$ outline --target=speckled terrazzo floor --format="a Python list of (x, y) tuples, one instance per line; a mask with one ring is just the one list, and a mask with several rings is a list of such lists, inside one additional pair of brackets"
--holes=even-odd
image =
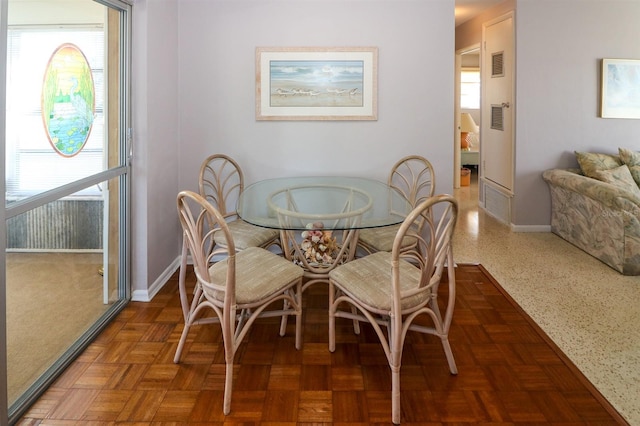
[(483, 265), (512, 297), (574, 363), (601, 393), (631, 425), (640, 425), (640, 277), (625, 277), (552, 233), (515, 233), (479, 208), (475, 171), (473, 185), (454, 190), (461, 209), (454, 239), (454, 256), (457, 263), (478, 263)]

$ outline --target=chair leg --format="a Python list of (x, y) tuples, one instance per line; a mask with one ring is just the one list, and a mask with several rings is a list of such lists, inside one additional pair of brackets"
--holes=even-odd
[(189, 302), (186, 287), (186, 272), (188, 249), (188, 244), (185, 236), (183, 239), (183, 244), (181, 256), (181, 263), (179, 273), (179, 291), (182, 310), (183, 311), (184, 327), (174, 357), (174, 363), (179, 363), (180, 358), (187, 336), (190, 326)]
[(188, 320), (184, 325), (183, 331), (180, 338), (174, 357), (174, 363), (179, 363), (182, 351), (190, 328), (190, 324), (189, 324)]
[(449, 367), (451, 374), (457, 375), (458, 373), (457, 368), (450, 344), (448, 340), (448, 338), (442, 338), (442, 343), (445, 354)]
[[(359, 335), (360, 333), (360, 324), (359, 320), (353, 318), (352, 323), (353, 321), (354, 334)], [(350, 310), (353, 315), (357, 315), (358, 313), (357, 308), (356, 310), (355, 306), (350, 306)], [(334, 331), (335, 329), (335, 315), (334, 317)], [(335, 295), (336, 297), (338, 293), (334, 294), (334, 301), (335, 299)], [(330, 299), (329, 303), (332, 304), (331, 299)], [(340, 290), (336, 290), (337, 293)], [(331, 292), (331, 288), (330, 291)]]
[[(223, 415), (229, 415), (231, 408), (231, 404), (233, 385), (233, 370), (236, 346), (237, 328), (235, 334), (233, 331), (233, 324), (235, 323), (237, 316), (236, 308), (230, 308), (224, 312), (224, 316), (220, 319), (222, 335), (222, 341), (224, 349), (226, 366), (225, 377), (224, 397), (223, 402)], [(244, 316), (245, 310), (241, 310), (240, 317)]]
[(443, 324), (442, 316), (439, 308), (438, 303), (437, 292), (436, 294), (435, 290), (431, 297), (429, 304), (429, 306), (432, 310), (436, 316), (437, 320), (440, 324)]
[[(174, 363), (179, 363), (180, 358), (187, 336), (190, 326), (190, 309), (186, 286), (186, 272), (187, 266), (188, 244), (185, 236), (183, 238), (183, 243), (181, 257), (181, 263), (179, 273), (179, 292), (184, 322), (184, 327), (174, 357)], [(197, 293), (194, 297), (198, 297)]]
[(224, 415), (228, 415), (230, 412), (230, 407), (232, 394), (233, 376), (233, 356), (231, 360), (226, 362), (226, 368), (225, 387), (224, 391), (223, 412)]
[(329, 284), (329, 307), (328, 311), (329, 331), (329, 351), (334, 353), (335, 349), (335, 308), (334, 304), (335, 298), (335, 287), (330, 279)]
[(295, 334), (296, 332), (295, 339), (295, 346), (297, 350), (301, 350), (302, 340), (302, 318), (301, 311), (299, 311), (296, 315), (296, 329)]
[(392, 423), (396, 424), (400, 424), (401, 415), (400, 394), (400, 368), (391, 366), (392, 382)]
[[(357, 335), (361, 334), (360, 333), (360, 330), (359, 321), (356, 319), (354, 319), (353, 322), (354, 333)], [(358, 314), (357, 313), (357, 309), (353, 306), (351, 306), (351, 313), (354, 315)]]
[[(296, 287), (294, 294), (289, 293), (295, 300), (298, 307), (295, 313), (296, 317), (296, 339), (295, 343), (296, 349), (300, 349), (301, 345), (302, 337), (301, 333), (302, 315), (302, 303), (301, 298), (302, 288), (301, 279), (300, 282)], [(281, 323), (279, 332), (280, 336), (284, 336), (286, 333), (286, 329), (288, 321), (289, 314), (283, 314), (281, 318)], [(283, 302), (283, 311), (291, 310), (292, 306), (286, 298)]]
[(296, 292), (295, 297), (297, 303), (296, 320), (296, 329), (295, 346), (297, 350), (301, 350), (302, 340), (302, 278), (301, 278), (296, 288)]
[(189, 307), (189, 303), (186, 288), (186, 271), (188, 251), (188, 244), (186, 238), (187, 237), (183, 237), (183, 244), (181, 256), (181, 261), (179, 273), (179, 290), (181, 305), (183, 313), (183, 318), (185, 322), (188, 320)]
[[(281, 324), (279, 334), (280, 336), (284, 336), (286, 333), (286, 328), (288, 320), (288, 314), (283, 314), (281, 318)], [(283, 311), (285, 311), (290, 308), (289, 303), (289, 302), (285, 299), (283, 302)]]
[[(451, 374), (458, 374), (457, 368), (450, 344), (448, 338), (449, 329), (453, 313), (456, 291), (456, 286), (455, 269), (452, 249), (450, 245), (447, 257), (447, 268), (449, 288), (449, 299), (445, 313), (445, 317), (444, 321), (441, 320), (443, 331), (443, 335), (441, 338), (444, 350), (448, 363)], [(434, 303), (437, 305), (437, 298)], [(438, 310), (436, 314), (440, 314)]]

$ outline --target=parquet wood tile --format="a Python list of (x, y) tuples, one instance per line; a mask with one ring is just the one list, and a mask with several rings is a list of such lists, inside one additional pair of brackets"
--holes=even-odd
[[(361, 335), (354, 335), (351, 321), (343, 320), (336, 323), (337, 341), (335, 354), (328, 351), (327, 288), (316, 284), (304, 294), (303, 347), (295, 351), (293, 323), (289, 322), (286, 336), (280, 338), (277, 318), (257, 321), (236, 355), (231, 415), (222, 415), (225, 367), (218, 325), (195, 326), (190, 332), (179, 365), (172, 362), (183, 324), (175, 275), (151, 303), (130, 303), (26, 413), (19, 425), (266, 425), (389, 425), (391, 416), (390, 375), (385, 356), (373, 330), (363, 323)], [(456, 308), (450, 339), (460, 374), (450, 375), (440, 342), (435, 337), (409, 333), (404, 351), (401, 378), (403, 424), (437, 425), (472, 424), (608, 425), (627, 424), (528, 317), (520, 309), (481, 266), (458, 265)], [(446, 298), (446, 286), (441, 286), (442, 296)]]

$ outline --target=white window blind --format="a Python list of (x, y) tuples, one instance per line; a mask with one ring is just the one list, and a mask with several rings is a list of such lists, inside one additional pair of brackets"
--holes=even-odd
[(461, 70), (461, 90), (460, 107), (463, 109), (480, 109), (480, 70)]
[[(5, 171), (7, 200), (25, 198), (102, 171), (105, 167), (106, 142), (104, 124), (104, 32), (102, 28), (25, 27), (8, 29), (6, 167)], [(49, 141), (42, 117), (42, 89), (44, 74), (49, 60), (56, 49), (64, 43), (72, 43), (79, 47), (86, 57), (91, 69), (95, 87), (95, 115), (90, 135), (83, 149), (74, 157), (63, 157), (53, 147)], [(98, 195), (98, 187), (83, 191), (82, 195)]]

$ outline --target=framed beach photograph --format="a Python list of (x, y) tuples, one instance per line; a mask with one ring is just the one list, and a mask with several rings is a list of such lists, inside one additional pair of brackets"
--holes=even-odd
[(620, 59), (602, 59), (602, 73), (601, 118), (625, 118), (640, 119), (640, 60)]
[(376, 47), (329, 47), (325, 48), (313, 47), (291, 47), (281, 48), (260, 47), (256, 48), (256, 120), (377, 120), (377, 62), (378, 52)]

